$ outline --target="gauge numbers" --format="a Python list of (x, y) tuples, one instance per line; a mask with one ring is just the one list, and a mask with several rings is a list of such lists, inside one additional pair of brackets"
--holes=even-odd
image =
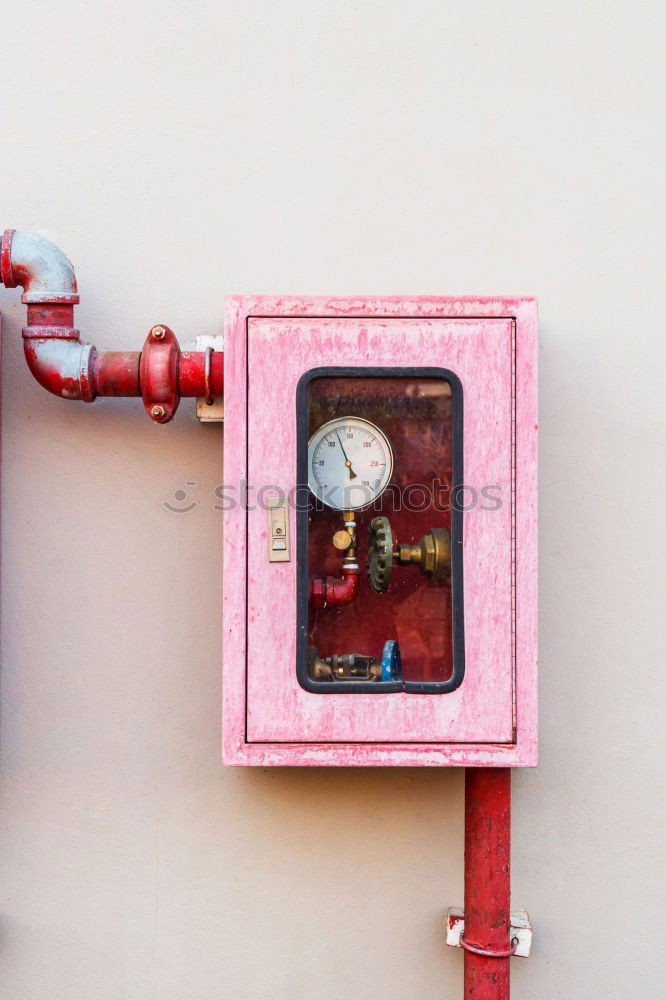
[(308, 484), (311, 491), (319, 500), (332, 509), (341, 510), (352, 510), (366, 507), (383, 493), (391, 479), (393, 467), (393, 454), (387, 437), (376, 425), (362, 418), (350, 416), (334, 419), (320, 426), (311, 437), (308, 446)]

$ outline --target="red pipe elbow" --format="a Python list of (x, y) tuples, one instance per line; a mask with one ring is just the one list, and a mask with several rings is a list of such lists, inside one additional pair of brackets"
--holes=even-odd
[(352, 602), (358, 594), (360, 578), (360, 569), (350, 567), (343, 567), (341, 579), (332, 577), (322, 578), (314, 578), (311, 584), (310, 593), (310, 600), (314, 608), (319, 608), (344, 605)]

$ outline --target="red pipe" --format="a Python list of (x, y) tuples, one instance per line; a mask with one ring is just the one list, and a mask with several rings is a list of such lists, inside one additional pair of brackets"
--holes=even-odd
[[(207, 395), (205, 370), (206, 364), (206, 352), (181, 352), (179, 360), (179, 387), (180, 395), (184, 397), (201, 397)], [(210, 370), (211, 394), (212, 398), (219, 398), (223, 397), (224, 379), (224, 355), (220, 352), (212, 352), (210, 356)]]
[(146, 410), (155, 422), (166, 423), (173, 417), (181, 397), (205, 397), (211, 400), (223, 397), (224, 361), (222, 352), (182, 352), (173, 333), (166, 326), (156, 326), (150, 331), (142, 352), (98, 352), (93, 345), (81, 341), (79, 331), (74, 328), (74, 307), (79, 300), (73, 265), (55, 245), (42, 238), (7, 230), (0, 241), (0, 281), (7, 287), (23, 286), (22, 300), (27, 306), (27, 325), (23, 331), (25, 357), (32, 374), (43, 387), (60, 397), (91, 402), (98, 396), (142, 396)]
[[(464, 1000), (510, 1000), (510, 832), (511, 769), (467, 768), (465, 782), (465, 870), (464, 943), (476, 951), (465, 949), (464, 966)], [(476, 949), (489, 953), (499, 953), (502, 957), (477, 953)]]
[(356, 598), (359, 589), (360, 569), (351, 567), (342, 567), (342, 579), (331, 577), (313, 579), (310, 588), (310, 599), (314, 608), (319, 608), (343, 605), (350, 603)]
[(93, 363), (93, 376), (94, 390), (97, 396), (117, 397), (132, 396), (141, 396), (141, 389), (139, 371), (141, 352), (105, 352), (100, 354), (96, 354)]

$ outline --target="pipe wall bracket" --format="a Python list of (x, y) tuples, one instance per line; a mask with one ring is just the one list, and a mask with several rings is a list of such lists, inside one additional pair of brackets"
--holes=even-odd
[(446, 915), (446, 944), (452, 947), (466, 948), (474, 953), (489, 957), (529, 957), (533, 938), (533, 931), (527, 911), (514, 911), (510, 913), (509, 948), (501, 954), (467, 943), (464, 938), (464, 910), (459, 908), (448, 908)]
[(198, 397), (196, 401), (196, 418), (203, 423), (220, 423), (224, 421), (224, 397), (214, 395), (211, 377), (214, 353), (223, 354), (224, 350), (224, 338), (220, 335), (197, 335), (196, 339), (197, 351), (206, 352), (205, 375), (205, 387), (207, 391), (205, 396)]

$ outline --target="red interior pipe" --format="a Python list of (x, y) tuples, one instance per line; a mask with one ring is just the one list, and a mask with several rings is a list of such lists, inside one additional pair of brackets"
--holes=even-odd
[(344, 605), (353, 601), (358, 594), (360, 577), (360, 570), (356, 567), (342, 567), (342, 578), (327, 577), (323, 578), (315, 578), (311, 581), (310, 590), (310, 599), (314, 608), (319, 608)]
[(7, 230), (0, 241), (0, 281), (7, 287), (23, 286), (22, 300), (27, 306), (27, 325), (23, 331), (25, 357), (32, 373), (43, 387), (57, 396), (91, 402), (98, 396), (142, 396), (148, 413), (155, 422), (166, 423), (175, 413), (180, 397), (223, 398), (224, 361), (222, 352), (181, 352), (177, 340), (168, 327), (153, 327), (141, 352), (98, 352), (93, 345), (81, 341), (79, 331), (74, 328), (74, 307), (79, 298), (73, 266), (59, 248), (42, 238)]
[(467, 1000), (510, 1000), (510, 831), (511, 769), (493, 768), (467, 768), (465, 783), (465, 868), (464, 943), (475, 950), (464, 950), (464, 995)]

